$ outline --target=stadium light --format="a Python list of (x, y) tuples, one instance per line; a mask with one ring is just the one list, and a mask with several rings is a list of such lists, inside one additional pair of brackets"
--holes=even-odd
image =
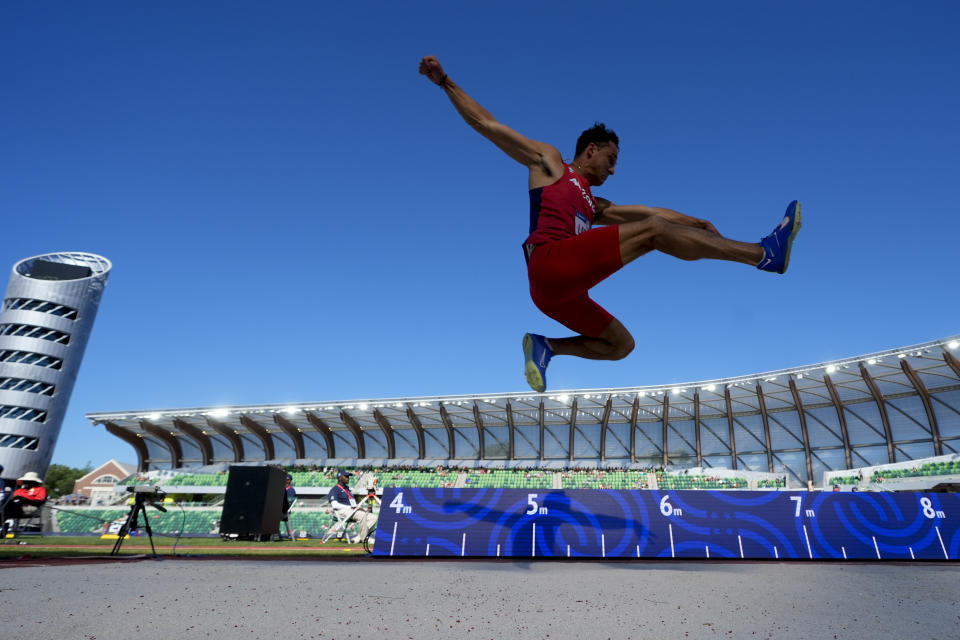
[(368, 405), (365, 403), (361, 403), (358, 407), (359, 410), (362, 411), (367, 411), (368, 409)]
[(230, 411), (227, 409), (217, 409), (210, 412), (209, 413), (210, 416), (216, 418), (222, 418), (226, 417), (230, 415)]
[(157, 413), (152, 413), (147, 415), (147, 420), (150, 421), (155, 421), (163, 417), (163, 413), (155, 412)]
[(949, 349), (953, 350), (957, 349), (960, 345), (960, 341), (955, 340), (951, 340), (947, 345)]
[(878, 361), (874, 358), (870, 358), (868, 361), (868, 364), (871, 365), (875, 365), (877, 362)]
[(826, 372), (829, 374), (835, 373), (837, 369), (835, 365), (828, 365), (826, 368)]
[(569, 394), (562, 394), (557, 397), (557, 398), (560, 402), (564, 403), (568, 402), (569, 398)]

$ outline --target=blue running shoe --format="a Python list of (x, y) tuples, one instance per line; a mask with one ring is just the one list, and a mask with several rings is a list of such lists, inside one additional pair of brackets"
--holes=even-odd
[(547, 344), (546, 340), (542, 335), (526, 333), (523, 339), (523, 347), (525, 363), (525, 378), (532, 389), (538, 392), (544, 392), (546, 388), (546, 379), (545, 375), (546, 369), (554, 353)]
[(782, 274), (787, 270), (789, 262), (792, 244), (801, 227), (801, 204), (797, 201), (793, 201), (788, 205), (784, 218), (771, 234), (762, 239), (760, 243), (764, 250), (764, 257), (756, 267), (761, 270)]

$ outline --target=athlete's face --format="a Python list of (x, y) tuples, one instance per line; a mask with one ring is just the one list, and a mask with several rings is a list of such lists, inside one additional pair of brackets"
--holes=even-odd
[(602, 185), (609, 176), (615, 174), (615, 168), (618, 158), (618, 147), (614, 142), (609, 142), (599, 146), (593, 145), (595, 149), (592, 154), (588, 152), (588, 161), (592, 175), (590, 181), (592, 186)]

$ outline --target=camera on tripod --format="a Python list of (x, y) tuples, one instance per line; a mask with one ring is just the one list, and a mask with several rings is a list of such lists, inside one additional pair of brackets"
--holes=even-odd
[(127, 486), (126, 491), (133, 494), (133, 502), (127, 519), (120, 529), (117, 540), (110, 555), (117, 555), (124, 540), (130, 532), (138, 528), (138, 518), (142, 512), (145, 529), (149, 538), (154, 557), (157, 557), (150, 524), (146, 514), (146, 508), (147, 504), (160, 511), (166, 513), (167, 509), (154, 501), (167, 495), (157, 486), (143, 484), (141, 485)]
[(143, 484), (145, 485), (126, 486), (126, 491), (137, 495), (152, 496), (161, 496), (166, 494), (157, 486)]

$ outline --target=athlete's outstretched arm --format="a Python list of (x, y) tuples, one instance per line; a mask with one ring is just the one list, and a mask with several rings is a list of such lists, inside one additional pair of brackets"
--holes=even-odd
[(707, 220), (693, 217), (668, 208), (651, 207), (644, 205), (616, 205), (602, 198), (597, 198), (599, 212), (594, 220), (595, 224), (608, 225), (639, 221), (645, 220), (652, 216), (658, 216), (672, 223), (699, 228), (715, 233), (719, 233), (712, 223)]
[(431, 55), (422, 59), (419, 66), (419, 72), (444, 89), (448, 97), (462, 117), (469, 125), (516, 161), (531, 169), (531, 180), (534, 180), (534, 171), (556, 180), (562, 172), (563, 161), (560, 152), (554, 147), (548, 144), (532, 140), (499, 122), (483, 107), (472, 98), (447, 75), (437, 59)]

